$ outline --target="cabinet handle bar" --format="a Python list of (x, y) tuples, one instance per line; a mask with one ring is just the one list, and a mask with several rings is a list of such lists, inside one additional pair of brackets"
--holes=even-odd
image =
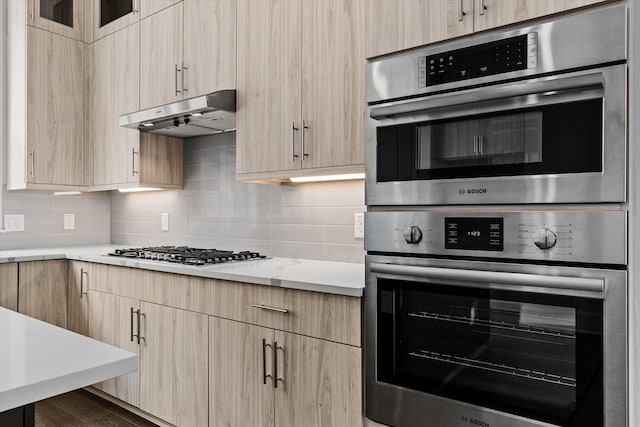
[(188, 91), (188, 87), (185, 85), (186, 75), (186, 70), (190, 69), (188, 68), (190, 67), (185, 66), (183, 62), (182, 67), (182, 92), (186, 92)]
[(274, 388), (278, 388), (277, 387), (278, 382), (281, 382), (284, 386), (284, 379), (283, 377), (279, 377), (277, 373), (277, 354), (278, 350), (282, 351), (284, 357), (284, 347), (280, 346), (278, 346), (278, 342), (274, 342)]
[(266, 344), (266, 339), (262, 338), (262, 345), (263, 367), (263, 384), (266, 385), (267, 383), (267, 378), (271, 379), (273, 383), (273, 377), (271, 374), (267, 374), (266, 371), (266, 348), (268, 347), (272, 347), (272, 345), (267, 343)]
[(301, 142), (302, 148), (302, 159), (304, 160), (308, 155), (305, 151), (305, 130), (309, 128), (309, 126), (306, 126), (304, 120), (302, 120), (302, 144)]
[(136, 148), (132, 148), (132, 176), (136, 176), (138, 173), (138, 172), (135, 167), (135, 158), (138, 153), (135, 149)]
[(88, 272), (81, 268), (80, 285), (80, 299), (84, 298), (83, 297), (83, 295), (88, 295), (88, 293), (87, 292), (83, 290), (84, 281), (84, 277), (86, 274), (88, 278)]
[(296, 153), (295, 155), (295, 131), (299, 130), (300, 129), (295, 127), (295, 122), (292, 122), (292, 129), (291, 133), (292, 137), (292, 161), (296, 162), (295, 161), (295, 159), (299, 157)]
[(286, 309), (272, 307), (259, 304), (252, 304), (252, 307), (270, 311), (273, 311), (281, 313), (287, 313), (290, 312)]
[(132, 343), (134, 339), (133, 326), (133, 317), (134, 311), (133, 307), (130, 307), (130, 340)]
[(463, 0), (459, 0), (458, 5), (458, 21), (463, 21), (464, 17), (466, 14), (464, 11)]

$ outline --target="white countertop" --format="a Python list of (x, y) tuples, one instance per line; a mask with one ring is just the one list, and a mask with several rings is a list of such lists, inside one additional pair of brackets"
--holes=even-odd
[(18, 407), (128, 373), (136, 371), (138, 367), (138, 356), (132, 353), (21, 314), (0, 307), (0, 412)]
[(173, 263), (115, 257), (106, 254), (124, 246), (113, 245), (107, 246), (75, 247), (0, 251), (0, 263), (55, 259), (70, 259), (151, 270), (202, 277), (258, 284), (360, 297), (364, 294), (365, 277), (364, 264), (285, 258), (272, 258), (199, 267)]

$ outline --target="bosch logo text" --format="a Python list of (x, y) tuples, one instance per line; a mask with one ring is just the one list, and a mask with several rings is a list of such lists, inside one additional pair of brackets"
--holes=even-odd
[(458, 193), (462, 195), (467, 194), (485, 194), (487, 193), (487, 189), (483, 188), (471, 188), (469, 189), (459, 189)]

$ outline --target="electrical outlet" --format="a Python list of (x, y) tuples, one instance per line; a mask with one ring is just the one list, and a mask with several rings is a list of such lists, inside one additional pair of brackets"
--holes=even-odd
[(75, 229), (75, 214), (71, 213), (67, 214), (63, 214), (63, 226), (65, 230), (71, 230)]
[(161, 213), (161, 231), (168, 231), (169, 229), (169, 214), (167, 213)]
[(364, 213), (355, 213), (354, 216), (354, 237), (357, 238), (364, 238)]
[(24, 231), (24, 215), (20, 214), (15, 215), (4, 215), (4, 227), (5, 231), (11, 232)]

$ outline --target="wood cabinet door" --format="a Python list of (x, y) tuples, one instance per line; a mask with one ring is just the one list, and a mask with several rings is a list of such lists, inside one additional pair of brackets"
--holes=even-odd
[(184, 74), (185, 84), (183, 89), (185, 99), (205, 94), (221, 89), (234, 89), (236, 85), (236, 0), (184, 0)]
[(415, 47), (471, 33), (473, 29), (473, 0), (371, 0), (366, 3), (366, 42), (365, 55), (369, 58)]
[(309, 427), (340, 426), (362, 426), (363, 421), (362, 388), (362, 353), (361, 348), (283, 332), (275, 331), (275, 342), (277, 346), (278, 384), (275, 395), (276, 426), (283, 427), (305, 426)]
[(29, 6), (29, 23), (44, 30), (77, 40), (82, 41), (84, 37), (85, 15), (85, 8), (86, 0), (28, 0)]
[(93, 155), (93, 185), (102, 185), (117, 184), (137, 181), (138, 177), (135, 173), (134, 164), (134, 152), (138, 152), (139, 131), (122, 127), (119, 123), (119, 116), (139, 109), (139, 25), (132, 25), (95, 41), (91, 65), (90, 94), (88, 98), (90, 103), (90, 122), (92, 127)]
[(140, 408), (176, 426), (203, 426), (207, 424), (208, 416), (208, 319), (206, 315), (145, 302), (141, 302), (141, 325), (142, 337), (140, 353)]
[[(273, 354), (272, 347), (274, 330), (210, 316), (209, 325), (209, 340), (210, 344), (209, 357), (209, 427), (223, 426), (246, 427), (274, 427), (274, 389), (272, 381), (267, 375), (273, 375)], [(307, 425), (304, 421), (301, 425)]]
[(303, 6), (302, 23), (302, 118), (305, 124), (303, 168), (318, 168), (336, 166), (350, 166), (364, 163), (364, 119), (365, 111), (364, 78), (365, 57), (364, 52), (364, 16), (365, 0), (328, 0), (324, 1), (301, 2)]
[(6, 263), (4, 264), (0, 264), (0, 306), (17, 312), (18, 296), (18, 263)]
[(141, 19), (147, 17), (171, 6), (182, 0), (139, 0), (140, 4), (140, 9)]
[(475, 0), (475, 5), (474, 30), (478, 31), (506, 25), (564, 11), (602, 2), (604, 0), (510, 0), (506, 1), (502, 0)]
[[(136, 339), (133, 335), (137, 330), (136, 314), (131, 312), (138, 310), (141, 303), (137, 300), (90, 290), (88, 295), (89, 307), (89, 337), (137, 354), (139, 353), (139, 346)], [(93, 385), (97, 388), (109, 394), (134, 406), (139, 407), (139, 371), (131, 373)]]
[(178, 3), (140, 21), (140, 108), (144, 109), (180, 100), (182, 99), (183, 76), (181, 71), (183, 56), (183, 3)]
[(18, 280), (18, 312), (66, 329), (67, 323), (67, 260), (48, 260), (42, 261), (20, 262)]
[(27, 27), (27, 170), (26, 182), (41, 184), (84, 185), (84, 66), (83, 61), (84, 43), (37, 28)]
[(67, 305), (68, 309), (67, 318), (67, 329), (87, 336), (89, 332), (89, 314), (88, 291), (89, 281), (91, 277), (90, 270), (92, 264), (76, 261), (69, 261), (67, 279)]
[(301, 85), (301, 9), (304, 2), (283, 0), (264, 1), (238, 0), (237, 9), (237, 127), (236, 138), (237, 174), (291, 170), (301, 168), (300, 144), (301, 140), (301, 99), (300, 95)]
[[(140, 0), (129, 0), (125, 3), (121, 1), (114, 2), (98, 0), (94, 0), (93, 15), (93, 34), (95, 41), (107, 35), (136, 23), (140, 20), (140, 9), (139, 4)], [(101, 6), (105, 6), (109, 10), (103, 10)]]

